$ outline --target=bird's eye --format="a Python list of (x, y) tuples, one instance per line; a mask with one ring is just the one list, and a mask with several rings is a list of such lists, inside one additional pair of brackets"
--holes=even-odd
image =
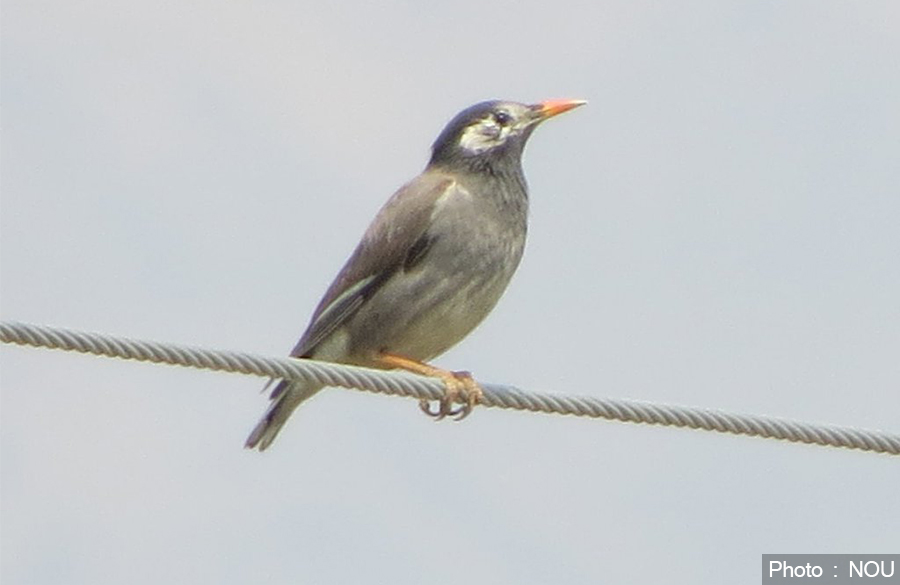
[(510, 114), (503, 111), (499, 111), (494, 113), (494, 119), (498, 125), (505, 126), (509, 124), (513, 120)]

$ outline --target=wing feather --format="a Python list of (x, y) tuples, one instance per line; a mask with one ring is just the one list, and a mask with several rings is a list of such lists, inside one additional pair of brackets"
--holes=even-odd
[(460, 188), (451, 177), (437, 171), (427, 171), (396, 192), (381, 209), (315, 310), (309, 326), (291, 353), (294, 357), (309, 357), (322, 342), (352, 316), (392, 275), (405, 266), (418, 264), (426, 255), (433, 239), (427, 234), (435, 204), (441, 197), (452, 195), (451, 190)]

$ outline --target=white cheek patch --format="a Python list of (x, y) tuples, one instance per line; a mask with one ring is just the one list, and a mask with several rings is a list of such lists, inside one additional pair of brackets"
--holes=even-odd
[(483, 152), (499, 145), (505, 141), (509, 131), (508, 127), (501, 127), (491, 120), (482, 120), (477, 123), (469, 126), (463, 131), (459, 141), (459, 145), (462, 149), (475, 154)]

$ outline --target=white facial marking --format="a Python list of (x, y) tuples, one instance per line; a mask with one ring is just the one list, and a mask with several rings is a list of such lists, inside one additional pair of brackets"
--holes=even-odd
[(467, 127), (463, 132), (459, 141), (460, 147), (472, 153), (477, 154), (503, 144), (507, 139), (510, 133), (514, 131), (513, 117), (508, 124), (500, 124), (493, 113), (492, 113)]

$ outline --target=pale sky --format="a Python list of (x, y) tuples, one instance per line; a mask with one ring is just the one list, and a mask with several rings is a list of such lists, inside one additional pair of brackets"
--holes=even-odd
[[(900, 391), (900, 5), (895, 1), (687, 1), (366, 3), (6, 0), (2, 6), (2, 281), (1, 318), (191, 345), (285, 356), (300, 335), (316, 303), (383, 201), (424, 167), (432, 140), (457, 111), (482, 99), (584, 98), (590, 104), (541, 126), (525, 151), (532, 206), (526, 258), (505, 297), (484, 325), (436, 364), (523, 389), (637, 399), (899, 432)], [(9, 584), (352, 583), (758, 583), (761, 553), (894, 553), (900, 551), (900, 461), (887, 456), (690, 431), (484, 409), (460, 424), (431, 422), (410, 401), (343, 390), (326, 390), (298, 410), (272, 449), (260, 455), (241, 446), (266, 406), (261, 379), (2, 346), (2, 581)]]

